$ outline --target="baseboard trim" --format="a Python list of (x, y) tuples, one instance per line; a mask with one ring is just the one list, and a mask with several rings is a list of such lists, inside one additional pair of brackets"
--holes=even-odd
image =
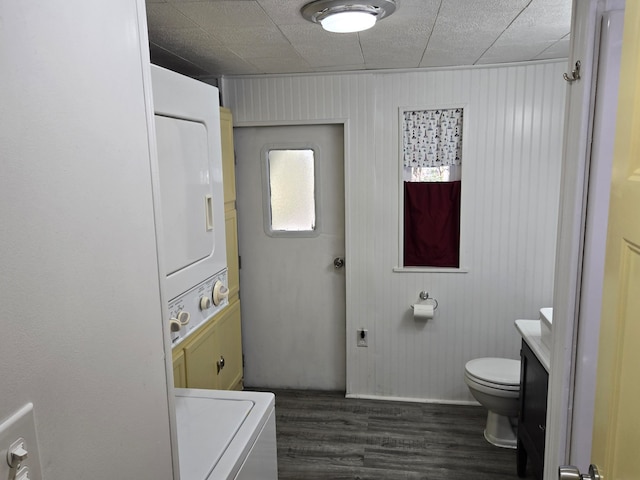
[(412, 403), (420, 403), (443, 404), (451, 405), (472, 406), (482, 406), (476, 401), (453, 400), (435, 399), (408, 397), (384, 396), (379, 395), (357, 394), (348, 393), (350, 394), (345, 394), (345, 398), (377, 400)]

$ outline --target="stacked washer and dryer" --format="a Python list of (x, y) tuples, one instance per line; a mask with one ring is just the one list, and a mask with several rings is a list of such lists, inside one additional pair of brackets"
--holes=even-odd
[[(164, 242), (164, 264), (167, 274), (165, 282), (169, 309), (172, 346), (176, 346), (224, 308), (228, 303), (224, 208), (218, 88), (152, 65), (152, 80), (160, 192), (161, 231)], [(277, 480), (274, 397), (271, 393), (184, 389), (174, 389), (181, 479), (190, 480)]]

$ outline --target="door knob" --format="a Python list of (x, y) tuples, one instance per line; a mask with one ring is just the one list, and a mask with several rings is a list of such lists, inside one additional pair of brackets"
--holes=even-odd
[(217, 370), (217, 374), (220, 374), (220, 372), (225, 366), (225, 360), (223, 356), (221, 355), (219, 360), (216, 362)]
[(339, 269), (343, 267), (344, 265), (344, 259), (340, 257), (336, 257), (333, 262), (334, 267), (335, 269)]
[(589, 474), (581, 474), (578, 468), (572, 465), (564, 466), (559, 466), (559, 474), (558, 476), (559, 480), (602, 480), (603, 477), (600, 475), (597, 466), (592, 463), (589, 467)]

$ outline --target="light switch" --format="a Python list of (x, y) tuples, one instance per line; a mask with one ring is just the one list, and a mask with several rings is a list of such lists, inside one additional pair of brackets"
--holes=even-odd
[(29, 470), (27, 467), (23, 467), (18, 470), (18, 471), (16, 475), (15, 480), (31, 480), (34, 478), (29, 475)]
[(17, 480), (42, 480), (42, 476), (38, 448), (33, 407), (33, 403), (28, 403), (13, 414), (0, 423), (0, 479), (13, 478)]
[(11, 468), (18, 469), (21, 465), (26, 459), (28, 455), (26, 448), (25, 442), (23, 438), (19, 438), (11, 445), (7, 453), (7, 462)]

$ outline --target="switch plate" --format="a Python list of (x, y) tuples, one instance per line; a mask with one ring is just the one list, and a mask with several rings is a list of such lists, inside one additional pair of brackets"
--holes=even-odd
[[(0, 425), (0, 479), (19, 478), (33, 480), (42, 480), (42, 476), (37, 441), (33, 408), (33, 403), (28, 403), (3, 421)], [(11, 469), (7, 460), (7, 454), (10, 448), (15, 445), (19, 439), (22, 439), (23, 447), (27, 452), (27, 456), (20, 464), (18, 471)], [(21, 476), (16, 476), (19, 472)]]
[(368, 347), (368, 330), (363, 328), (361, 328), (357, 330), (357, 346), (360, 347)]

